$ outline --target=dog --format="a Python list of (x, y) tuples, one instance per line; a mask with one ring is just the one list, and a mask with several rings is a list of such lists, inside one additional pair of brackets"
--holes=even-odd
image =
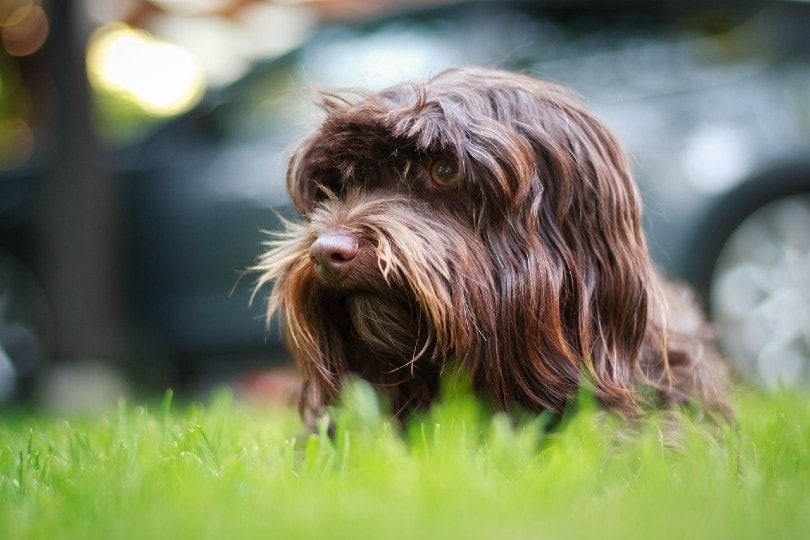
[(521, 74), (482, 68), (455, 68), (421, 81), (406, 82), (377, 92), (361, 91), (323, 92), (319, 103), (325, 115), (318, 128), (293, 148), (287, 174), (287, 189), (301, 222), (285, 221), (285, 230), (272, 236), (257, 263), (256, 292), (272, 283), (267, 302), (267, 320), (280, 311), (284, 337), (302, 377), (300, 407), (304, 419), (315, 422), (337, 399), (344, 381), (355, 375), (379, 389), (397, 420), (405, 421), (435, 401), (443, 374), (456, 371), (466, 376), (476, 397), (495, 410), (562, 413), (585, 388), (603, 407), (632, 419), (649, 409), (694, 406), (709, 412), (726, 412), (724, 363), (712, 342), (708, 324), (683, 290), (662, 280), (652, 265), (641, 225), (642, 207), (625, 152), (613, 133), (565, 88)]

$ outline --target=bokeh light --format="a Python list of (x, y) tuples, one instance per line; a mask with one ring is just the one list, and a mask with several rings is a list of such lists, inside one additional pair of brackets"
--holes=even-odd
[(31, 55), (40, 49), (46, 41), (49, 30), (49, 22), (45, 11), (39, 3), (32, 0), (3, 1), (0, 7), (0, 26), (2, 34), (2, 42), (5, 50), (9, 55), (21, 57)]
[(118, 23), (101, 26), (91, 37), (88, 45), (87, 62), (89, 80), (97, 90), (120, 94), (133, 101), (148, 114), (159, 117), (176, 115), (194, 106), (202, 97), (205, 87), (205, 75), (199, 60), (186, 49), (157, 39), (147, 32)]
[(13, 118), (0, 121), (0, 171), (12, 169), (23, 163), (30, 157), (33, 152), (34, 146), (34, 138), (33, 133), (29, 125), (23, 120), (19, 118)]
[(167, 11), (194, 14), (205, 13), (209, 13), (226, 8), (231, 0), (151, 0), (152, 3)]

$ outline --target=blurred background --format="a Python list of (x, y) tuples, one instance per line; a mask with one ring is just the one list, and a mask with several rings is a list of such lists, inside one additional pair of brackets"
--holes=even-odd
[(715, 322), (718, 337), (742, 377), (759, 385), (806, 384), (810, 377), (810, 3), (801, 1), (559, 0), (473, 2), (321, 0), (0, 0), (0, 404), (29, 400), (62, 410), (90, 408), (128, 394), (145, 395), (168, 387), (196, 392), (226, 382), (249, 393), (284, 383), (261, 374), (289, 365), (274, 324), (266, 329), (261, 300), (249, 305), (253, 276), (243, 274), (261, 252), (262, 231), (278, 227), (276, 212), (290, 216), (283, 184), (287, 150), (318, 115), (311, 103), (315, 88), (353, 86), (380, 88), (405, 78), (428, 75), (448, 66), (474, 64), (518, 70), (572, 87), (626, 142), (646, 206), (645, 225), (652, 254), (665, 276), (690, 283)]

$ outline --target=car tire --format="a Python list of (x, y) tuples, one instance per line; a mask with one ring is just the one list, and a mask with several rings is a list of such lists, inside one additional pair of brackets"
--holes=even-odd
[(53, 332), (53, 320), (49, 302), (36, 277), (18, 260), (8, 252), (0, 249), (0, 404), (16, 399), (25, 399), (30, 397), (39, 378), (45, 368)]
[(698, 230), (704, 233), (692, 252), (698, 255), (696, 284), (704, 299), (720, 345), (739, 374), (743, 379), (771, 388), (778, 385), (794, 386), (810, 384), (810, 167), (785, 169), (748, 182), (718, 204)]

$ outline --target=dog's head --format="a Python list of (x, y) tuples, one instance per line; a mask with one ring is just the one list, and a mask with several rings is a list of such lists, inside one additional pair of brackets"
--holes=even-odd
[(325, 116), (319, 128), (295, 148), (288, 170), (288, 193), (303, 220), (269, 242), (270, 249), (259, 262), (259, 287), (273, 281), (267, 317), (280, 309), (288, 344), (306, 383), (303, 408), (315, 412), (335, 399), (342, 378), (353, 372), (386, 390), (396, 413), (402, 415), (432, 401), (443, 369), (460, 369), (468, 375), (476, 392), (494, 406), (560, 411), (586, 379), (602, 404), (631, 416), (639, 410), (639, 385), (653, 386), (662, 400), (686, 400), (695, 388), (678, 388), (667, 349), (661, 292), (650, 263), (641, 226), (641, 203), (623, 150), (611, 132), (562, 87), (511, 73), (479, 69), (454, 69), (421, 82), (398, 85), (377, 93), (323, 94)]

